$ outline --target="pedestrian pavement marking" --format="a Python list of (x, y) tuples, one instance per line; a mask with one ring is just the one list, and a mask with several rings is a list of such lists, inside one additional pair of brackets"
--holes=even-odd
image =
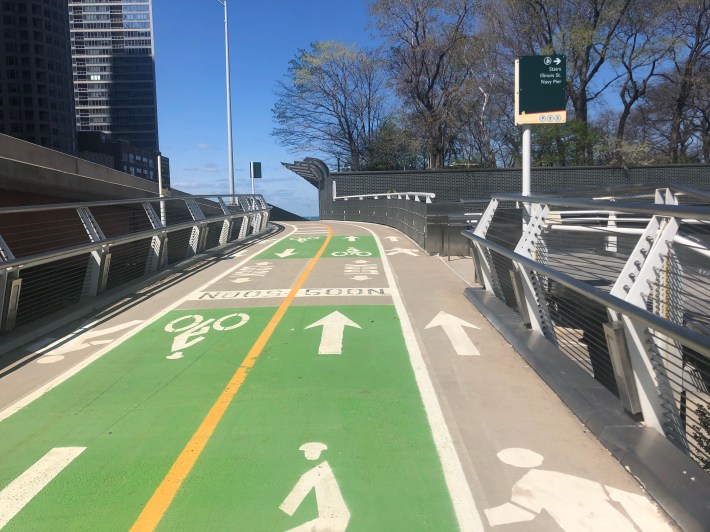
[(257, 339), (241, 364), (191, 439), (185, 447), (131, 528), (132, 531), (154, 530), (164, 515), (184, 481), (207, 444), (224, 414), (244, 381), (248, 372), (254, 365), (299, 290), (305, 282), (327, 247), (332, 236), (332, 229), (328, 227), (328, 234), (320, 248), (293, 285), (290, 293), (282, 303)]
[(26, 471), (0, 492), (0, 529), (2, 528), (66, 467), (84, 451), (87, 447), (63, 447), (52, 449)]

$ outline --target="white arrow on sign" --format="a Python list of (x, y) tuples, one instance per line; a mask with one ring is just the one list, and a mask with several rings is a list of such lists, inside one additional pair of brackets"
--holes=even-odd
[(392, 242), (397, 242), (399, 241), (399, 237), (391, 236), (389, 236), (385, 238)]
[(274, 255), (284, 258), (297, 254), (293, 248), (290, 248), (280, 253), (277, 253)]
[(354, 242), (358, 240), (359, 237), (353, 236), (352, 236), (345, 237), (345, 239), (350, 242)]
[(554, 62), (557, 66), (558, 65), (561, 63), (561, 59), (558, 57), (559, 58), (555, 58)]
[(469, 337), (464, 328), (468, 328), (479, 329), (479, 328), (463, 320), (445, 312), (441, 311), (424, 329), (428, 329), (440, 326), (449, 338), (457, 354), (461, 356), (480, 356), (480, 353)]
[(338, 311), (335, 311), (320, 320), (306, 327), (306, 329), (322, 326), (323, 330), (318, 354), (323, 355), (338, 355), (342, 354), (342, 347), (344, 328), (348, 326), (362, 329), (359, 325), (355, 323)]

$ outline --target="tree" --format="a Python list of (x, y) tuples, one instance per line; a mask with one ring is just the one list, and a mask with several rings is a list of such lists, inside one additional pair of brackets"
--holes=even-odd
[(674, 86), (668, 151), (671, 164), (679, 162), (684, 154), (683, 123), (699, 84), (703, 80), (702, 74), (707, 75), (710, 50), (710, 0), (672, 0), (667, 21), (672, 28), (677, 44), (673, 49), (672, 70), (665, 75), (666, 81)]
[(400, 170), (422, 168), (426, 159), (421, 146), (411, 134), (408, 129), (399, 125), (394, 118), (388, 118), (379, 128), (367, 146), (363, 170), (375, 171), (392, 170)]
[(661, 18), (664, 1), (648, 1), (631, 4), (627, 16), (622, 21), (614, 38), (618, 42), (614, 48), (619, 52), (616, 56), (611, 58), (611, 62), (619, 72), (619, 97), (623, 106), (618, 118), (616, 131), (614, 137), (613, 162), (620, 164), (628, 157), (627, 146), (624, 142), (627, 122), (633, 107), (646, 95), (651, 83), (659, 74), (659, 67), (670, 51), (668, 39), (663, 35), (664, 27)]
[[(568, 75), (566, 88), (574, 113), (574, 118), (581, 127), (586, 127), (589, 121), (589, 106), (614, 82), (614, 78), (605, 77), (601, 79), (600, 73), (608, 58), (615, 53), (614, 47), (618, 44), (616, 37), (621, 23), (625, 18), (632, 3), (643, 0), (486, 0), (487, 25), (497, 28), (497, 33), (513, 56), (533, 54), (561, 54), (567, 56)], [(593, 160), (593, 145), (581, 144), (574, 148), (578, 158), (575, 164), (591, 164)], [(574, 140), (579, 144), (590, 136), (584, 135)]]
[(443, 167), (458, 133), (457, 120), (465, 94), (465, 82), (471, 75), (470, 67), (461, 60), (473, 23), (473, 0), (376, 0), (369, 6), (376, 26), (389, 44), (389, 67), (392, 83), (408, 114), (411, 126), (426, 147), (431, 168)]
[(301, 151), (319, 151), (335, 158), (340, 158), (355, 171), (360, 169), (368, 145), (384, 117), (386, 101), (384, 82), (379, 58), (376, 52), (366, 51), (337, 42), (318, 42), (311, 45), (309, 50), (299, 50), (295, 58), (290, 61), (285, 81), (278, 82), (276, 93), (278, 99), (272, 111), (278, 125), (272, 132), (282, 145)]

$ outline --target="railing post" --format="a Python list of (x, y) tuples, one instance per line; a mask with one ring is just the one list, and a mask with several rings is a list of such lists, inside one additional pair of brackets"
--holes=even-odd
[[(557, 346), (557, 341), (553, 323), (549, 313), (548, 305), (544, 289), (541, 285), (542, 280), (539, 274), (533, 270), (527, 269), (516, 263), (516, 268), (520, 275), (524, 298), (525, 312), (520, 314), (529, 318), (531, 328), (542, 335)], [(533, 204), (530, 209), (528, 219), (520, 239), (514, 251), (520, 255), (537, 261), (537, 246), (542, 232), (546, 225), (546, 219), (550, 209), (547, 205)]]
[[(256, 213), (251, 215), (250, 219), (251, 223), (252, 234), (256, 234), (260, 232), (261, 222), (261, 213)], [(259, 208), (257, 204), (256, 198), (252, 196), (248, 196), (247, 199), (250, 211), (255, 211)]]
[[(11, 271), (3, 270), (0, 273), (0, 331), (8, 331), (14, 329), (18, 309), (22, 280), (19, 276), (19, 268)], [(0, 266), (5, 262), (15, 259), (15, 257), (2, 237), (0, 237)]]
[[(484, 287), (487, 291), (496, 295), (499, 299), (504, 300), (504, 296), (489, 250), (477, 242), (474, 242), (474, 259), (480, 272)], [(498, 200), (492, 199), (480, 219), (474, 231), (475, 235), (485, 238), (492, 222), (495, 213), (498, 206)]]
[(231, 218), (231, 212), (221, 197), (219, 197), (218, 200), (223, 213), (224, 214), (230, 216), (230, 218), (225, 219), (223, 222), (221, 231), (219, 239), (219, 244), (223, 245), (230, 241), (233, 223), (233, 219)]
[(626, 338), (624, 324), (620, 321), (614, 321), (603, 324), (605, 337), (610, 356), (616, 383), (620, 399), (625, 410), (633, 416), (639, 415), (642, 411), (635, 379), (630, 355)]
[[(151, 273), (163, 268), (167, 260), (167, 234), (165, 230), (158, 235), (153, 236), (151, 240), (151, 248), (146, 261), (145, 273)], [(153, 229), (165, 229), (165, 226), (159, 216), (158, 216), (150, 203), (144, 202), (142, 205)]]
[(204, 244), (206, 240), (208, 230), (208, 226), (206, 222), (204, 222), (205, 216), (196, 201), (188, 198), (184, 200), (187, 207), (194, 222), (196, 222), (192, 229), (191, 235), (189, 240), (188, 257), (199, 254), (204, 248)]
[(266, 210), (265, 211), (262, 215), (262, 222), (260, 232), (261, 232), (265, 231), (269, 221), (269, 215), (268, 206), (263, 197), (259, 196), (258, 198), (262, 208)]
[[(105, 290), (111, 259), (111, 254), (107, 245), (102, 245), (100, 249), (91, 252), (91, 253), (85, 274), (81, 297), (83, 299), (95, 296)], [(79, 207), (76, 210), (91, 242), (97, 243), (105, 241), (106, 238), (90, 210), (84, 207)]]
[[(630, 318), (608, 309), (610, 322), (622, 321), (623, 327), (638, 394), (638, 402), (646, 425), (652, 427), (662, 434), (675, 436), (672, 440), (685, 443), (685, 433), (674, 396), (674, 390), (668, 375), (669, 371), (663, 356), (657, 352), (659, 344), (648, 331), (646, 327), (635, 322)], [(669, 245), (674, 239), (678, 231), (678, 224), (675, 219), (653, 216), (630, 256), (611, 291), (611, 295), (627, 301), (643, 309), (647, 309), (647, 299), (653, 287), (659, 285), (657, 275), (667, 267), (666, 263), (673, 252)], [(678, 357), (677, 365), (682, 368), (682, 354), (675, 342), (667, 343), (662, 340), (664, 351)], [(670, 418), (670, 424), (663, 421)]]

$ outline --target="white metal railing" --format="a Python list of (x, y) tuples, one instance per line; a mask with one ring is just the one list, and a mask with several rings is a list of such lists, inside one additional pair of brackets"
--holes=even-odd
[(532, 329), (540, 333), (615, 394), (629, 413), (642, 416), (646, 423), (691, 455), (700, 465), (710, 470), (709, 427), (705, 421), (710, 413), (710, 239), (710, 207), (680, 206), (673, 192), (661, 188), (652, 196), (657, 203), (632, 203), (619, 201), (495, 195), (474, 231), (462, 232), (473, 242), (476, 267), (482, 286), (520, 313), (521, 319)]
[(25, 323), (96, 296), (111, 288), (155, 272), (209, 249), (214, 249), (266, 232), (270, 209), (261, 195), (235, 195), (231, 196), (185, 196), (10, 207), (0, 208), (0, 332), (12, 330), (20, 322)]
[(333, 201), (341, 200), (346, 201), (350, 200), (381, 199), (389, 199), (412, 200), (418, 202), (424, 200), (425, 203), (432, 203), (432, 200), (436, 197), (436, 193), (422, 192), (391, 192), (375, 194), (366, 194), (343, 196), (338, 196), (336, 192), (337, 188), (337, 184), (333, 180)]

